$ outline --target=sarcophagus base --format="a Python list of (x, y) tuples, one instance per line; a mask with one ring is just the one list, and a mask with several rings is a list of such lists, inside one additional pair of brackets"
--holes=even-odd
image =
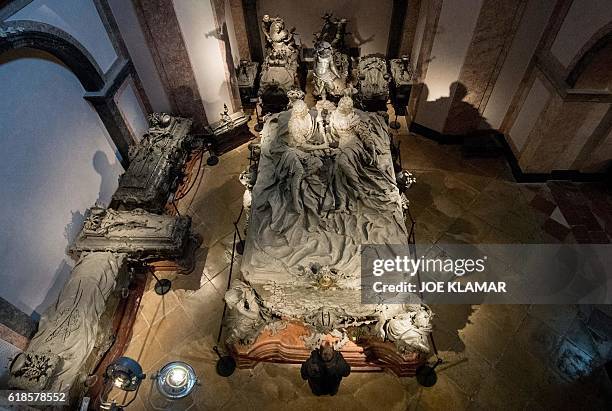
[[(304, 337), (308, 336), (310, 332), (303, 323), (289, 322), (287, 327), (274, 333), (266, 328), (251, 345), (235, 344), (230, 348), (236, 360), (238, 368), (246, 369), (253, 368), (258, 362), (268, 362), (290, 364), (301, 364), (309, 358), (311, 351), (305, 344)], [(425, 362), (426, 358), (424, 354), (417, 352), (403, 354), (399, 353), (394, 343), (382, 341), (375, 337), (368, 336), (347, 342), (340, 351), (353, 372), (374, 372), (389, 371), (399, 377), (414, 377), (417, 368)], [(333, 341), (335, 337), (327, 334), (326, 339)]]

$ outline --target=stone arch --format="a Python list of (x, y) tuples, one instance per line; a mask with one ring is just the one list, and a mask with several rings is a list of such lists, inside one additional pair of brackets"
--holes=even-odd
[(584, 70), (588, 67), (596, 55), (604, 48), (612, 44), (612, 22), (597, 31), (581, 49), (574, 58), (568, 68), (568, 74), (566, 78), (566, 82), (570, 88), (574, 87)]
[(41, 50), (50, 54), (57, 58), (74, 73), (86, 92), (84, 98), (90, 102), (102, 121), (122, 157), (121, 162), (126, 169), (129, 164), (129, 146), (132, 140), (129, 130), (113, 98), (113, 94), (118, 86), (133, 69), (130, 60), (123, 60), (114, 74), (115, 78), (107, 79), (94, 59), (84, 46), (68, 33), (54, 26), (44, 23), (25, 20), (6, 21), (0, 24), (0, 54), (12, 50), (27, 48)]
[(104, 78), (99, 67), (89, 52), (75, 39), (67, 33), (53, 26), (43, 23), (20, 20), (10, 21), (0, 24), (0, 54), (10, 50), (22, 48), (29, 48), (41, 50), (50, 53), (64, 63), (77, 77), (87, 92), (99, 91), (103, 88), (105, 83)]

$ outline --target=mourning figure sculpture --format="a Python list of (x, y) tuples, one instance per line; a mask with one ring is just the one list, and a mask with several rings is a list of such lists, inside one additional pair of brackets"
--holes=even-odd
[(262, 307), (258, 296), (252, 288), (240, 280), (233, 280), (230, 288), (225, 293), (225, 301), (229, 310), (228, 314), (225, 320), (229, 333), (226, 340), (229, 344), (234, 343), (248, 344), (253, 342), (270, 318), (266, 310)]
[(275, 84), (286, 92), (293, 86), (298, 85), (299, 49), (294, 39), (294, 29), (290, 30), (286, 30), (284, 20), (279, 17), (272, 17), (268, 15), (264, 15), (262, 19), (262, 28), (266, 41), (266, 47), (260, 82), (260, 94), (264, 92), (266, 87), (272, 84)]
[(326, 13), (323, 17), (324, 23), (321, 31), (315, 34), (315, 38), (314, 47), (315, 53), (313, 75), (314, 89), (313, 94), (318, 97), (338, 97), (342, 95), (347, 86), (347, 82), (350, 71), (350, 60), (346, 50), (344, 39), (346, 32), (347, 19), (336, 19), (330, 14)]

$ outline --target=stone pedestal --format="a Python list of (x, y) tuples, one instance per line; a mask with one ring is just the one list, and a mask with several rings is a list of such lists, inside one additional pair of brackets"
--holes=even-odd
[[(311, 350), (305, 346), (303, 338), (308, 335), (309, 331), (304, 324), (296, 322), (290, 322), (285, 329), (280, 330), (274, 334), (268, 330), (264, 330), (252, 345), (236, 344), (230, 347), (237, 363), (238, 368), (246, 369), (252, 368), (259, 362), (269, 362), (291, 364), (301, 364), (310, 356)], [(353, 372), (378, 372), (387, 370), (399, 377), (411, 377), (415, 375), (417, 367), (425, 363), (426, 358), (423, 354), (415, 352), (403, 355), (398, 352), (394, 343), (381, 341), (377, 338), (368, 336), (346, 343), (340, 351), (350, 366)], [(335, 337), (327, 334), (326, 339), (334, 341)]]

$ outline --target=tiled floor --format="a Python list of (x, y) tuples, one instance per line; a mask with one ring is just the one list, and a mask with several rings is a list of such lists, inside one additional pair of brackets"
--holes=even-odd
[[(384, 373), (354, 373), (344, 380), (336, 397), (313, 397), (296, 367), (262, 363), (252, 370), (238, 370), (228, 379), (215, 374), (216, 355), (213, 351), (223, 311), (223, 296), (228, 280), (234, 219), (240, 211), (243, 188), (236, 177), (248, 165), (246, 145), (222, 156), (218, 166), (205, 168), (202, 182), (180, 205), (180, 209), (193, 217), (195, 230), (204, 237), (195, 272), (187, 276), (173, 276), (173, 290), (162, 298), (150, 290), (145, 293), (126, 355), (137, 359), (149, 375), (170, 360), (184, 360), (194, 366), (203, 382), (196, 393), (184, 402), (165, 409), (223, 410), (317, 410), (321, 409), (374, 410), (555, 410), (586, 410), (611, 409), (612, 384), (602, 365), (612, 358), (612, 308), (608, 306), (544, 306), (532, 305), (435, 306), (435, 342), (444, 362), (438, 369), (438, 382), (433, 388), (422, 388), (412, 379), (400, 379)], [(460, 242), (517, 243), (608, 242), (612, 231), (610, 191), (603, 186), (556, 183), (520, 185), (513, 182), (508, 167), (501, 159), (463, 159), (458, 146), (444, 146), (407, 132), (404, 122), (399, 135), (404, 166), (414, 172), (418, 182), (409, 192), (412, 212), (417, 221), (417, 242), (433, 245)], [(128, 410), (151, 409), (156, 402), (148, 379)], [(240, 259), (236, 258), (234, 273), (238, 272)]]

